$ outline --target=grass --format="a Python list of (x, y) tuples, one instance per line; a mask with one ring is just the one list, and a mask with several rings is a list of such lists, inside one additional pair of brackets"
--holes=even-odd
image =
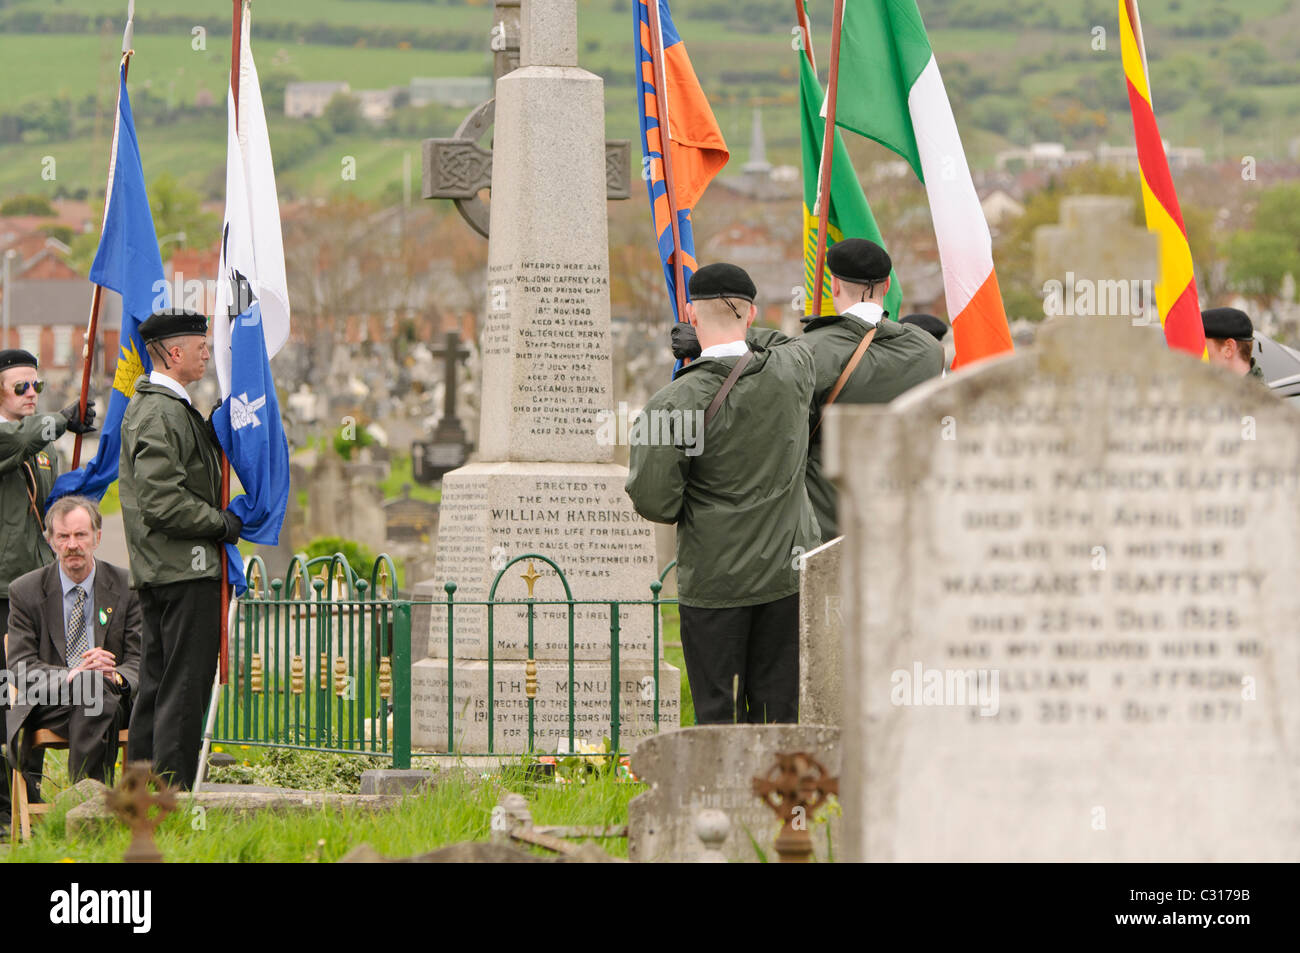
[(390, 460), (390, 470), (388, 475), (380, 484), (384, 499), (388, 500), (401, 496), (404, 485), (409, 485), (411, 498), (432, 503), (441, 503), (441, 487), (428, 486), (414, 481), (411, 454), (393, 454)]
[[(287, 815), (238, 815), (228, 812), (190, 810), (182, 798), (177, 811), (158, 828), (157, 843), (167, 862), (335, 862), (361, 843), (368, 843), (385, 856), (409, 856), (463, 841), (489, 841), (492, 811), (505, 791), (517, 791), (528, 798), (535, 824), (614, 825), (627, 823), (627, 803), (646, 786), (594, 775), (585, 784), (527, 781), (520, 771), (508, 770), (495, 777), (471, 780), (454, 774), (432, 790), (407, 797), (391, 810), (372, 812), (356, 810), (325, 810)], [(33, 839), (5, 852), (8, 862), (117, 862), (130, 840), (125, 828), (115, 824), (75, 839), (68, 838), (66, 822), (67, 805), (62, 805), (34, 830)], [(626, 857), (626, 838), (605, 838), (596, 842), (614, 856)]]

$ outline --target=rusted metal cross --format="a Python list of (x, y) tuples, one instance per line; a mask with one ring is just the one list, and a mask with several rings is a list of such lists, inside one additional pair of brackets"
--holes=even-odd
[[(134, 762), (127, 765), (117, 786), (106, 793), (107, 806), (119, 820), (132, 830), (132, 840), (123, 857), (125, 863), (158, 863), (164, 860), (154, 840), (154, 831), (176, 807), (175, 791), (153, 772), (149, 762)], [(156, 792), (150, 790), (151, 784)], [(150, 813), (156, 807), (156, 813)]]
[(809, 825), (813, 816), (830, 795), (838, 795), (838, 778), (832, 778), (816, 758), (805, 752), (777, 753), (775, 763), (765, 775), (756, 776), (753, 780), (753, 791), (784, 823), (774, 843), (781, 862), (811, 862), (813, 853), (813, 845)]

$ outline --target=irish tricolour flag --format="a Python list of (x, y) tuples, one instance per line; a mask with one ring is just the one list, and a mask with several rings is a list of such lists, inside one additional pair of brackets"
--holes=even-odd
[(951, 106), (915, 0), (879, 0), (846, 3), (841, 35), (836, 124), (878, 142), (903, 157), (926, 187), (944, 276), (947, 305), (956, 347), (954, 368), (1013, 348), (993, 263), (990, 233), (972, 180)]

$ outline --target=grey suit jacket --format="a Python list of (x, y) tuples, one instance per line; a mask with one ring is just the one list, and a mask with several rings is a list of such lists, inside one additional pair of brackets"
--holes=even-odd
[[(8, 635), (7, 661), (10, 671), (39, 671), (47, 677), (65, 680), (68, 668), (63, 602), (58, 562), (19, 576), (9, 586), (10, 609)], [(129, 587), (129, 576), (125, 570), (97, 558), (94, 588), (95, 618), (87, 620), (93, 635), (93, 645), (105, 648), (115, 656), (117, 669), (127, 682), (133, 696), (138, 690), (141, 649), (142, 615), (137, 593)], [(13, 752), (16, 737), (34, 705), (20, 704), (8, 710), (5, 736)]]

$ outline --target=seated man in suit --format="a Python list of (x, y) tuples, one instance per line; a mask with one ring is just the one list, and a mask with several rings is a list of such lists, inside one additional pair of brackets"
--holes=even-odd
[[(119, 731), (128, 724), (130, 698), (138, 686), (142, 619), (137, 593), (130, 589), (127, 571), (93, 558), (101, 538), (101, 517), (94, 501), (71, 495), (55, 501), (45, 516), (45, 534), (57, 561), (18, 577), (9, 586), (8, 664), (18, 689), (17, 704), (9, 711), (5, 735), (11, 761), (21, 760), (31, 802), (38, 802), (43, 751), (31, 751), (31, 739), (38, 728), (51, 730), (69, 740), (69, 775), (72, 782), (88, 776), (109, 783), (117, 753)], [(25, 737), (19, 750), (20, 731)]]

